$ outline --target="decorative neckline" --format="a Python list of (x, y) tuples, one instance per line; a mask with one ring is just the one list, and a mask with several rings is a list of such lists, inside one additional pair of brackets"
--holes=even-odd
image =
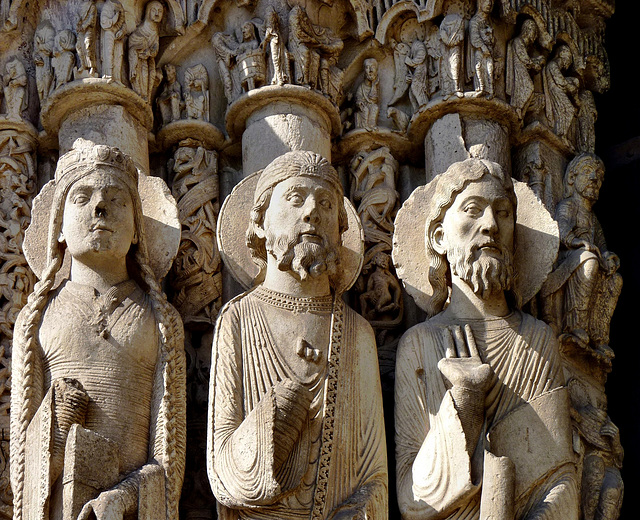
[(296, 312), (332, 312), (334, 297), (330, 294), (326, 296), (316, 297), (298, 297), (279, 292), (260, 285), (251, 294), (260, 300), (274, 306)]

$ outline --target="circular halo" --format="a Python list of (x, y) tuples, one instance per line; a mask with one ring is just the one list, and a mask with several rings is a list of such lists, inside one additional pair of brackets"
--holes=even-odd
[[(250, 213), (254, 203), (255, 190), (261, 171), (250, 175), (238, 183), (226, 198), (220, 210), (217, 228), (217, 240), (220, 253), (225, 264), (234, 278), (246, 289), (251, 288), (259, 270), (257, 266), (253, 261), (249, 250), (247, 246), (245, 237), (250, 218)], [(348, 290), (355, 282), (362, 268), (364, 248), (364, 236), (362, 226), (355, 209), (349, 200), (345, 196), (344, 201), (348, 219), (348, 229), (342, 235), (342, 244), (339, 254), (340, 259), (339, 270), (334, 288), (336, 292), (340, 294)]]
[[(557, 256), (559, 245), (559, 233), (557, 223), (538, 199), (532, 190), (524, 183), (512, 179), (516, 196), (518, 201), (515, 235), (516, 249), (513, 262), (518, 275), (515, 281), (515, 288), (525, 304), (539, 291), (552, 268)], [(432, 295), (431, 285), (428, 280), (429, 263), (425, 253), (425, 214), (435, 193), (437, 182), (431, 182), (425, 186), (418, 187), (405, 202), (396, 217), (392, 256), (398, 277), (402, 280), (406, 290), (413, 298), (421, 309), (426, 310), (427, 303)]]
[[(148, 176), (138, 171), (138, 190), (141, 197), (145, 237), (149, 258), (149, 264), (157, 279), (161, 280), (168, 272), (177, 253), (180, 241), (181, 231), (177, 206), (164, 181), (157, 177)], [(52, 180), (45, 185), (33, 202), (31, 222), (25, 233), (23, 248), (25, 256), (30, 267), (39, 279), (46, 266), (49, 225), (56, 183)], [(67, 276), (70, 263), (65, 253), (65, 261), (60, 272), (62, 276)]]

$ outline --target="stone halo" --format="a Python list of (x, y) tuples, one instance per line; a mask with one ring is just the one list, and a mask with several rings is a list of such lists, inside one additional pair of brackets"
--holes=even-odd
[[(512, 179), (518, 203), (515, 234), (516, 250), (513, 260), (517, 275), (515, 282), (516, 290), (521, 296), (523, 305), (531, 300), (539, 290), (552, 269), (557, 256), (559, 245), (559, 233), (557, 223), (531, 190), (525, 183)], [(425, 221), (428, 208), (435, 192), (437, 182), (432, 181), (427, 185), (418, 187), (405, 202), (396, 217), (392, 256), (398, 277), (402, 280), (405, 288), (421, 309), (426, 310), (426, 305), (433, 293), (431, 286), (428, 280), (429, 261), (426, 256), (425, 247)]]
[[(144, 224), (145, 241), (149, 257), (149, 264), (157, 279), (161, 280), (168, 272), (177, 253), (180, 242), (181, 230), (177, 206), (164, 181), (157, 177), (148, 176), (138, 171), (138, 190), (141, 199)], [(51, 180), (45, 185), (33, 202), (31, 225), (26, 230), (23, 245), (24, 254), (34, 274), (40, 279), (47, 260), (47, 247), (50, 219), (55, 189), (55, 181)], [(69, 255), (65, 254), (64, 263), (56, 278), (56, 283), (60, 282), (61, 278), (68, 277), (70, 265)]]
[[(248, 225), (256, 187), (262, 170), (250, 175), (237, 184), (232, 191), (226, 198), (220, 210), (217, 228), (217, 240), (220, 253), (226, 266), (235, 280), (246, 289), (252, 288), (254, 279), (258, 273), (258, 268), (254, 262), (246, 245), (245, 235)], [(348, 219), (348, 229), (342, 235), (342, 245), (339, 253), (340, 257), (339, 272), (334, 290), (339, 294), (348, 290), (356, 281), (362, 268), (364, 249), (364, 235), (361, 223), (355, 209), (349, 200), (345, 196), (344, 201)]]

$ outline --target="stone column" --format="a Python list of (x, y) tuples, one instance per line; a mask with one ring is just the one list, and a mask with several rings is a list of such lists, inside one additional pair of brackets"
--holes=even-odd
[(336, 106), (326, 97), (320, 93), (298, 85), (271, 85), (250, 91), (230, 105), (226, 117), (227, 130), (232, 139), (241, 137), (242, 143), (243, 174), (246, 176), (263, 168), (277, 157), (289, 151), (304, 150), (319, 153), (331, 161), (331, 138), (341, 132), (340, 115)]

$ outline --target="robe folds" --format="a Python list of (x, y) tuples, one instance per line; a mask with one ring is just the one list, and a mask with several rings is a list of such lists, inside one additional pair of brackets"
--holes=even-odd
[[(29, 423), (24, 444), (12, 443), (12, 459), (25, 458), (24, 478), (19, 488), (14, 487), (23, 499), (23, 520), (54, 520), (82, 505), (102, 491), (117, 487), (137, 501), (138, 514), (128, 515), (127, 519), (156, 520), (175, 516), (165, 508), (165, 491), (181, 487), (182, 475), (171, 478), (166, 476), (163, 455), (167, 446), (177, 457), (185, 447), (179, 439), (168, 445), (164, 428), (171, 414), (179, 428), (184, 429), (185, 403), (179, 399), (169, 411), (165, 402), (167, 387), (166, 361), (161, 354), (158, 325), (150, 298), (134, 281), (129, 280), (117, 285), (103, 295), (98, 295), (91, 287), (66, 280), (50, 297), (42, 317), (35, 356), (31, 363), (26, 363), (22, 344), (14, 344), (15, 408), (22, 409), (21, 397), (28, 391), (33, 395), (28, 410)], [(60, 444), (59, 420), (67, 411), (56, 403), (54, 387), (59, 381), (77, 380), (88, 397), (86, 409), (72, 426), (66, 444)], [(24, 387), (26, 371), (31, 371), (34, 384), (29, 388)], [(71, 509), (69, 496), (86, 497)], [(184, 386), (183, 372), (173, 381)], [(16, 327), (23, 327), (24, 318), (21, 314)], [(90, 457), (83, 460), (83, 453), (92, 453)], [(72, 470), (72, 477), (65, 476)]]
[(466, 324), (445, 322), (439, 315), (410, 329), (400, 340), (396, 369), (396, 454), (398, 498), (404, 520), (446, 519), (468, 520), (480, 518), (481, 498), (493, 501), (492, 488), (483, 489), (483, 465), (495, 456), (508, 457), (515, 467), (515, 488), (511, 502), (516, 519), (578, 520), (578, 495), (572, 447), (567, 393), (555, 337), (550, 327), (529, 315), (516, 311), (504, 318), (468, 321), (474, 335), (481, 358), (492, 367), (496, 377), (485, 398), (485, 424), (473, 457), (467, 451), (465, 434), (451, 394), (437, 365), (439, 360), (445, 357), (446, 346), (444, 333), (447, 326)]
[[(326, 356), (326, 367), (314, 381), (302, 381), (291, 369), (275, 344), (267, 316), (271, 303), (256, 296), (261, 291), (260, 287), (229, 302), (220, 313), (213, 344), (209, 402), (207, 464), (209, 479), (218, 503), (219, 519), (273, 520), (330, 519), (337, 510), (352, 506), (361, 512), (359, 518), (386, 520), (388, 516), (386, 451), (380, 385), (374, 335), (368, 323), (338, 299), (333, 305), (329, 348), (321, 350)], [(295, 381), (307, 387), (313, 396), (307, 416), (307, 422), (281, 468), (275, 469), (281, 433), (274, 425), (274, 386), (285, 379)]]

